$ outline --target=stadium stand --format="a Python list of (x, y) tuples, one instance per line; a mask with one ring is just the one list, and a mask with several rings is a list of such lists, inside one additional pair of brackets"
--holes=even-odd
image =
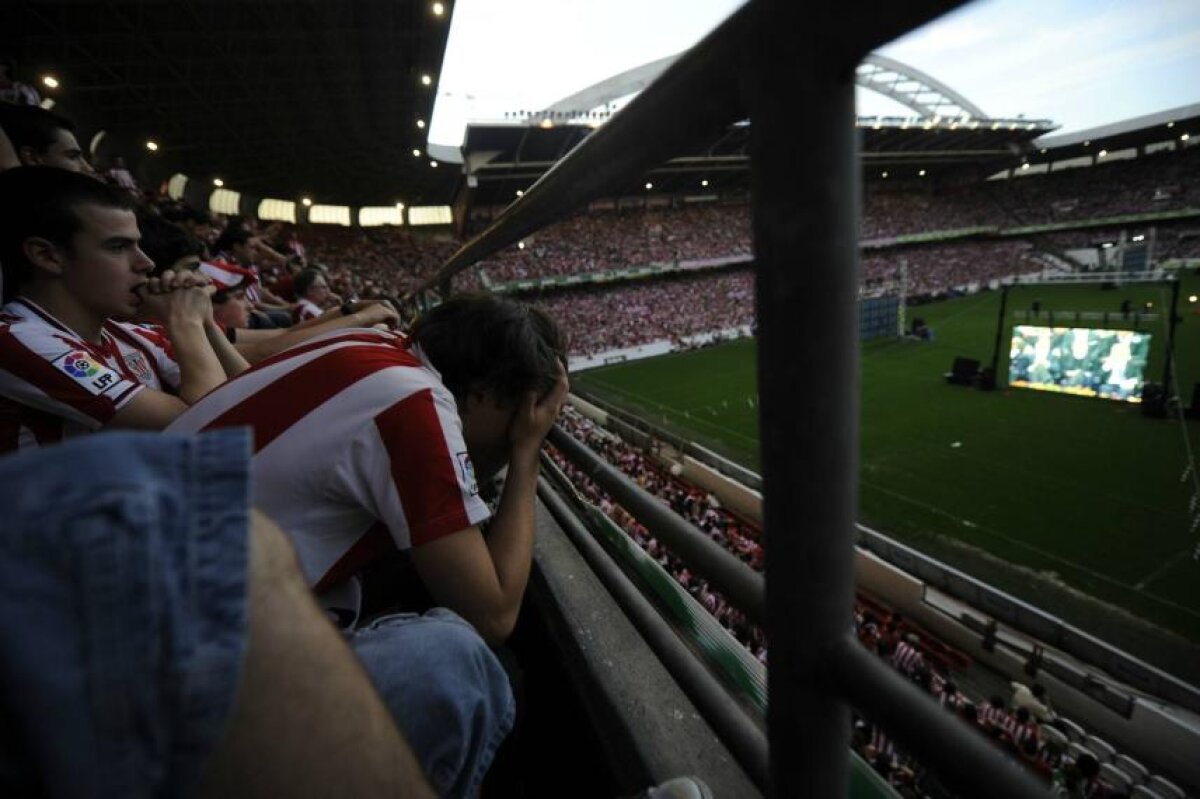
[[(990, 737), (999, 749), (1052, 787), (1060, 796), (1124, 797), (1137, 788), (1142, 796), (1185, 796), (1165, 778), (1152, 776), (1145, 767), (1059, 713), (1041, 725), (1001, 697), (984, 697), (971, 658), (917, 627), (872, 596), (858, 592), (854, 614), (855, 633), (859, 641), (956, 714)], [(563, 428), (753, 568), (762, 570), (761, 530), (753, 523), (723, 508), (716, 497), (676, 476), (650, 451), (640, 449), (568, 405), (560, 422)], [(766, 636), (703, 580), (695, 575), (589, 477), (551, 447), (550, 457), (580, 491), (683, 586), (762, 663), (768, 660)], [(903, 796), (940, 796), (939, 789), (919, 762), (894, 743), (883, 728), (856, 714), (852, 746)]]

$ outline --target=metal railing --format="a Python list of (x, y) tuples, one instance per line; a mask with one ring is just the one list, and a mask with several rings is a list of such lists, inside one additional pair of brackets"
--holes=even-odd
[[(803, 4), (780, 0), (751, 0), (662, 74), (658, 79), (552, 168), (493, 223), (454, 254), (422, 288), (448, 291), (456, 272), (568, 214), (588, 200), (636, 184), (645, 171), (743, 119), (751, 119), (759, 384), (767, 570), (761, 595), (727, 575), (749, 614), (764, 612), (771, 648), (768, 715), (770, 794), (779, 797), (845, 797), (848, 783), (849, 702), (878, 722), (953, 788), (972, 797), (1034, 796), (1046, 791), (975, 734), (966, 732), (933, 702), (855, 644), (849, 633), (853, 600), (853, 534), (857, 505), (858, 229), (860, 166), (854, 107), (856, 66), (870, 50), (960, 4), (955, 0), (919, 0), (881, 5), (864, 0)], [(722, 571), (721, 558), (679, 536), (698, 570)]]

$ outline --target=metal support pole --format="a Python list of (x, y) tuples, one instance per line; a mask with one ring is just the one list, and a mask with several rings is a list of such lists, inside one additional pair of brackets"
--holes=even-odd
[[(1178, 305), (1181, 281), (1177, 278), (1172, 281), (1171, 294), (1171, 299), (1167, 308), (1168, 320), (1166, 351), (1162, 383), (1164, 400), (1169, 401), (1173, 394), (1173, 363), (1176, 328), (1178, 319)], [(1183, 397), (1177, 396), (1177, 401), (1182, 403)]]
[(992, 375), (996, 385), (999, 385), (999, 378), (997, 374), (1004, 331), (1009, 287), (1008, 285), (1003, 285), (998, 319), (991, 364)]
[(850, 628), (853, 598), (852, 537), (856, 515), (858, 386), (857, 318), (859, 173), (853, 61), (816, 33), (798, 34), (825, 28), (798, 4), (771, 4), (758, 40), (761, 60), (747, 82), (752, 95), (752, 185), (757, 273), (758, 368), (766, 546), (767, 630), (770, 646), (768, 729), (771, 743), (771, 794), (776, 797), (844, 798), (848, 784), (849, 716), (834, 687), (822, 681), (823, 667)]

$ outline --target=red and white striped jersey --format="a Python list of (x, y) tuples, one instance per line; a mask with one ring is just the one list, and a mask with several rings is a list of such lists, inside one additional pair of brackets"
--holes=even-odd
[(896, 669), (907, 675), (911, 675), (924, 665), (924, 659), (920, 650), (906, 641), (900, 641), (892, 658), (892, 663)]
[(99, 345), (85, 340), (30, 300), (18, 297), (0, 309), (0, 453), (58, 442), (66, 438), (100, 429), (144, 387), (171, 392), (178, 391), (180, 374), (170, 342), (159, 326), (108, 321), (104, 324)]
[(390, 548), (408, 549), (478, 524), (490, 515), (479, 496), (454, 398), (443, 385), (439, 375), (403, 335), (365, 329), (350, 329), (324, 334), (266, 360), (212, 391), (170, 425), (168, 432), (197, 432), (245, 424), (254, 430), (253, 502), (285, 530), (297, 547), (304, 574), (326, 607), (334, 610), (343, 625), (357, 615), (361, 598), (356, 573)]
[(301, 322), (321, 316), (324, 313), (322, 309), (314, 303), (304, 298), (300, 298), (294, 313), (296, 322)]

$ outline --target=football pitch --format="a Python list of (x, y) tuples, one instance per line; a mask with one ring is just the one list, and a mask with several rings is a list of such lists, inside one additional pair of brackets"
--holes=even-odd
[[(1002, 295), (993, 291), (908, 309), (909, 318), (922, 317), (935, 332), (934, 341), (876, 340), (862, 347), (859, 520), (1112, 641), (1112, 624), (1129, 622), (1121, 611), (1200, 644), (1200, 563), (1192, 558), (1200, 529), (1189, 530), (1192, 482), (1182, 480), (1186, 462), (1184, 436), (1200, 458), (1200, 424), (1143, 417), (1140, 405), (1010, 388), (987, 392), (947, 384), (942, 376), (958, 354), (990, 362)], [(580, 389), (758, 470), (756, 343), (745, 340), (706, 349), (588, 371), (572, 378)], [(1155, 338), (1145, 378), (1151, 382), (1162, 378), (1169, 287), (1153, 285), (1104, 291), (1096, 287), (1021, 287), (1010, 290), (999, 373), (1006, 376), (1009, 335), (1013, 323), (1045, 324), (1014, 319), (1037, 299), (1043, 310), (1117, 311), (1123, 299), (1158, 316), (1140, 325)], [(1200, 278), (1192, 275), (1183, 282), (1175, 358), (1185, 404), (1200, 376), (1200, 304), (1187, 301), (1200, 291)], [(821, 391), (821, 375), (813, 375), (813, 391)]]

